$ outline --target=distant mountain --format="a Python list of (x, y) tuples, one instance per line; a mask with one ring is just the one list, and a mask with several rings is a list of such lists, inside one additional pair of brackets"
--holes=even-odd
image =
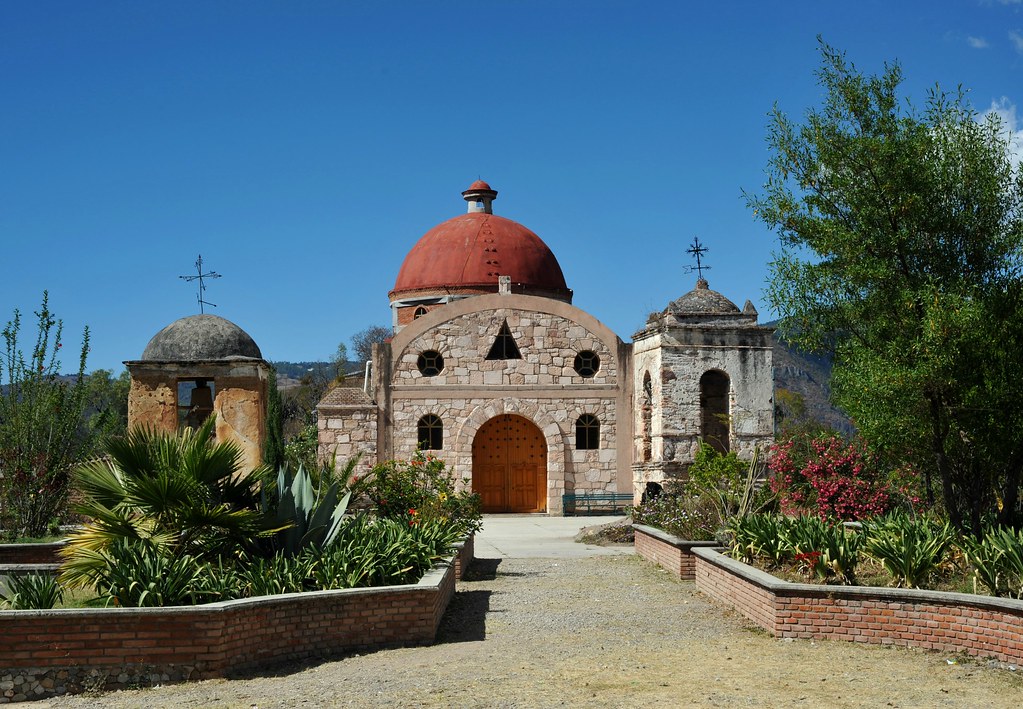
[[(802, 396), (809, 417), (845, 433), (850, 433), (854, 430), (851, 420), (842, 411), (831, 404), (830, 397), (831, 390), (830, 385), (832, 362), (830, 357), (806, 353), (782, 340), (775, 331), (772, 337), (774, 349), (773, 356), (775, 383), (775, 389), (784, 389)], [(776, 321), (764, 325), (776, 326)]]
[[(304, 377), (311, 376), (315, 379), (324, 380), (333, 380), (335, 374), (334, 365), (329, 362), (294, 362), (280, 361), (272, 363), (277, 372), (277, 379), (278, 387), (282, 389), (299, 385)], [(347, 360), (345, 368), (346, 372), (361, 371), (360, 363)]]

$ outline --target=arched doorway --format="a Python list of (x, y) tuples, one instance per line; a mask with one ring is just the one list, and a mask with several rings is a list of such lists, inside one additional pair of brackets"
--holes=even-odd
[(525, 417), (505, 413), (490, 419), (478, 431), (473, 441), (472, 490), (480, 494), (483, 512), (546, 512), (547, 455), (545, 439), (540, 429)]
[(704, 373), (700, 381), (701, 407), (701, 433), (703, 440), (719, 452), (726, 455), (730, 449), (729, 391), (730, 383), (728, 375), (718, 370), (711, 370)]

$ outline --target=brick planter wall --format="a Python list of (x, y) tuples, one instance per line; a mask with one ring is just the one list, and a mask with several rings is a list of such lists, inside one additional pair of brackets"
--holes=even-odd
[(469, 567), (474, 559), (474, 534), (468, 536), (464, 542), (457, 548), (454, 559), (454, 572), (456, 580), (461, 580), (465, 578), (468, 571)]
[(48, 543), (0, 544), (0, 566), (32, 564), (56, 564), (60, 562), (58, 552), (63, 546), (65, 542), (52, 542)]
[[(672, 571), (694, 569), (697, 589), (714, 599), (738, 609), (743, 615), (777, 637), (829, 639), (888, 644), (967, 654), (1014, 663), (1023, 662), (1023, 601), (964, 594), (907, 589), (831, 586), (789, 583), (721, 554), (710, 545), (682, 541), (653, 528), (636, 525), (636, 553)], [(680, 561), (679, 554), (691, 557)]]
[(644, 525), (634, 524), (635, 536), (634, 546), (637, 554), (643, 558), (656, 564), (667, 570), (679, 579), (690, 580), (695, 579), (696, 559), (691, 550), (696, 547), (714, 547), (720, 545), (714, 541), (689, 541), (681, 539), (658, 529)]
[(334, 590), (237, 600), (194, 607), (123, 609), (76, 609), (41, 611), (0, 611), (0, 703), (95, 689), (110, 689), (225, 676), (286, 661), (324, 658), (353, 651), (433, 643), (439, 623), (455, 589), (455, 562), (427, 573), (417, 584), (364, 589)]

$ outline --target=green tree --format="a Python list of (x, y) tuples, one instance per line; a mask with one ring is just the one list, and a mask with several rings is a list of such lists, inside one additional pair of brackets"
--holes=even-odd
[(112, 370), (96, 369), (86, 377), (86, 405), (84, 425), (92, 427), (101, 437), (112, 436), (123, 436), (127, 431), (127, 419), (130, 384), (130, 375), (125, 369), (115, 378)]
[(897, 96), (902, 74), (898, 63), (887, 65), (880, 77), (861, 74), (841, 53), (821, 42), (822, 67), (817, 74), (825, 93), (824, 104), (797, 123), (776, 107), (770, 117), (768, 179), (761, 194), (746, 197), (755, 214), (779, 234), (782, 249), (774, 258), (768, 290), (769, 302), (782, 316), (783, 336), (805, 349), (834, 353), (833, 396), (875, 448), (915, 463), (925, 472), (927, 494), (938, 484), (952, 523), (978, 531), (982, 517), (996, 511), (1002, 522), (1016, 522), (1023, 445), (1023, 351), (1016, 345), (1023, 336), (1023, 289), (1019, 278), (1023, 253), (1023, 173), (1013, 164), (1008, 133), (995, 115), (979, 117), (960, 90), (951, 94), (934, 88), (919, 111)]
[(263, 453), (263, 462), (271, 470), (276, 471), (284, 465), (285, 461), (284, 426), (284, 410), (282, 398), (277, 383), (277, 369), (271, 364), (268, 382), (266, 424), (266, 437)]
[(60, 376), (61, 363), (58, 356), (62, 346), (62, 321), (54, 317), (48, 306), (48, 293), (44, 292), (40, 310), (36, 312), (38, 334), (30, 353), (26, 358), (19, 342), (21, 319), (18, 309), (3, 331), (5, 350), (0, 366), (0, 381), (5, 385), (0, 397), (0, 526), (9, 537), (25, 536), (38, 537), (45, 535), (53, 522), (66, 513), (71, 470), (91, 451), (97, 428), (85, 418), (88, 394), (84, 372), (89, 345), (89, 330), (85, 327), (77, 374), (68, 380)]

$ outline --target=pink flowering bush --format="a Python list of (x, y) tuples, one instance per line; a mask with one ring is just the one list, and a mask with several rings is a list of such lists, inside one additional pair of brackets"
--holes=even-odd
[(783, 512), (792, 515), (804, 513), (816, 514), (823, 519), (860, 520), (883, 514), (896, 507), (919, 501), (912, 491), (914, 475), (901, 469), (895, 473), (886, 472), (882, 463), (860, 440), (847, 441), (834, 434), (824, 434), (810, 441), (808, 447), (801, 446), (795, 438), (772, 446), (768, 466), (770, 486), (777, 496)]

